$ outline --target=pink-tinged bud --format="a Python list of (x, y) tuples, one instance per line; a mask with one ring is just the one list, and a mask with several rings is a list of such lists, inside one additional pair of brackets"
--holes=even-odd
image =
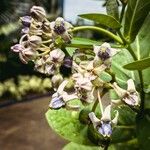
[(36, 48), (40, 45), (42, 41), (41, 37), (34, 35), (32, 37), (31, 35), (28, 39), (29, 43), (31, 47)]
[(14, 52), (20, 53), (19, 52), (24, 50), (24, 48), (21, 44), (17, 44), (13, 46), (12, 45), (11, 50)]
[(42, 7), (38, 6), (33, 6), (30, 10), (31, 15), (35, 20), (39, 20), (37, 21), (43, 22), (43, 20), (44, 20), (46, 16), (46, 12), (45, 11)]
[(30, 27), (30, 25), (32, 21), (32, 20), (31, 16), (24, 16), (20, 18), (20, 19), (22, 23), (25, 27)]

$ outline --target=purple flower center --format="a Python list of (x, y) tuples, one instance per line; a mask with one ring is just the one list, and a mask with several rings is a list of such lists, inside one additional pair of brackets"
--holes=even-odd
[(61, 22), (61, 25), (57, 26), (56, 24), (54, 27), (54, 32), (55, 32), (59, 35), (63, 34), (66, 30), (63, 22)]
[(65, 103), (61, 97), (55, 97), (57, 98), (53, 98), (51, 101), (49, 106), (51, 107), (49, 108), (57, 109), (62, 108), (60, 107), (65, 106)]
[(30, 27), (31, 21), (33, 19), (29, 16), (23, 16), (25, 17), (21, 17), (22, 24), (26, 27)]
[(66, 57), (64, 60), (63, 65), (68, 68), (71, 68), (72, 66), (72, 61), (71, 57)]
[(110, 49), (108, 48), (104, 51), (100, 50), (98, 53), (98, 57), (103, 61), (108, 60), (106, 59), (110, 58)]
[(112, 132), (111, 122), (103, 122), (102, 120), (100, 128), (99, 125), (97, 128), (99, 133), (103, 135), (104, 137), (108, 136), (106, 137), (111, 137), (109, 136), (113, 133)]

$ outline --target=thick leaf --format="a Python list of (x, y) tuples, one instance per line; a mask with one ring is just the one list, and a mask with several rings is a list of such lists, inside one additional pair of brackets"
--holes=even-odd
[(150, 1), (148, 0), (128, 0), (128, 5), (125, 17), (125, 23), (124, 34), (127, 39), (131, 42), (135, 40), (136, 36), (138, 33), (140, 29), (143, 24), (144, 21), (150, 10)]
[(78, 144), (72, 142), (68, 144), (62, 149), (65, 150), (103, 150), (103, 148), (99, 147), (92, 146), (92, 147)]
[(85, 38), (74, 37), (71, 41), (72, 44), (76, 44), (87, 45), (100, 44), (103, 42), (87, 39)]
[(95, 22), (105, 26), (113, 29), (117, 29), (121, 27), (121, 25), (116, 19), (111, 16), (103, 14), (93, 13), (89, 13), (91, 14), (84, 14), (78, 15), (81, 17), (85, 19), (87, 19)]
[(113, 16), (117, 21), (119, 18), (119, 13), (117, 0), (107, 0), (106, 5), (106, 10), (108, 15)]
[(97, 41), (96, 41), (84, 38), (74, 37), (71, 41), (71, 44), (70, 48), (68, 44), (66, 48), (66, 49), (70, 56), (74, 55), (73, 54), (77, 48), (85, 48), (83, 49), (93, 48), (93, 45), (99, 45), (103, 42)]
[(124, 65), (132, 62), (133, 60), (133, 59), (128, 51), (124, 49), (122, 49), (121, 52), (120, 52), (113, 57), (112, 64), (112, 69), (116, 76), (116, 79), (118, 83), (122, 86), (126, 86), (126, 81), (130, 78), (134, 79), (138, 85), (139, 78), (138, 80), (138, 77), (137, 72), (129, 71), (123, 68)]
[(60, 109), (58, 110), (48, 110), (46, 114), (46, 118), (49, 124), (54, 131), (61, 136), (67, 140), (73, 142), (80, 144), (88, 145), (92, 145), (92, 144), (87, 137), (87, 126), (84, 125), (80, 123), (78, 117), (79, 119), (79, 113), (74, 111), (68, 111), (64, 109)]
[(149, 67), (150, 67), (150, 57), (148, 58), (146, 58), (141, 60), (135, 61), (124, 66), (125, 69), (132, 70), (143, 70)]
[[(150, 29), (150, 12), (149, 14), (146, 18), (142, 27), (138, 35), (137, 36), (135, 41), (132, 45), (132, 49), (133, 49), (138, 59), (138, 60), (146, 58), (150, 56), (150, 41), (149, 43), (150, 36), (150, 32), (148, 32)], [(146, 68), (148, 69), (143, 70), (143, 76), (144, 82), (146, 86), (149, 84), (150, 84), (149, 76), (150, 72), (150, 68)]]
[(146, 109), (148, 110), (145, 110), (145, 112), (143, 116), (138, 116), (137, 119), (137, 134), (138, 140), (140, 147), (141, 150), (148, 150), (150, 146), (150, 134), (149, 130), (150, 124), (150, 109)]

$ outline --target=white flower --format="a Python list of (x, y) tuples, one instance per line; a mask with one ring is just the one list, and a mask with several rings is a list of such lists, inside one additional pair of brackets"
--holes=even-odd
[(129, 79), (127, 82), (127, 90), (125, 90), (121, 88), (116, 84), (118, 83), (114, 83), (113, 86), (114, 89), (122, 101), (128, 105), (133, 106), (138, 106), (140, 102), (140, 100), (138, 92), (136, 91), (134, 83), (132, 79)]
[(61, 36), (64, 41), (66, 42), (70, 42), (71, 38), (71, 33), (70, 35), (69, 31), (73, 26), (69, 23), (65, 21), (64, 20), (62, 17), (58, 17), (55, 21), (51, 22), (50, 25), (52, 32), (52, 36), (53, 34), (54, 38), (58, 38), (56, 37)]
[(85, 76), (79, 73), (75, 73), (74, 75), (73, 73), (73, 78), (76, 82), (75, 83), (75, 88), (77, 88), (79, 90), (83, 89), (87, 91), (91, 91), (93, 86), (90, 80), (89, 81), (89, 77), (83, 77)]
[(64, 80), (60, 85), (58, 88), (57, 92), (52, 95), (52, 98), (50, 102), (49, 107), (52, 109), (58, 109), (62, 107), (66, 107), (70, 109), (76, 109), (80, 107), (78, 106), (73, 106), (68, 104), (69, 101), (73, 100), (78, 98), (76, 94), (72, 93), (74, 94), (68, 94), (68, 93), (64, 91), (65, 86), (69, 83), (68, 82), (67, 80)]
[(61, 63), (63, 60), (65, 56), (65, 53), (60, 49), (54, 49), (56, 50), (52, 50), (50, 53), (49, 59), (53, 62), (56, 63)]
[(105, 109), (103, 114), (102, 115), (101, 119), (99, 119), (96, 117), (94, 112), (89, 113), (89, 117), (92, 122), (93, 125), (95, 129), (97, 129), (98, 132), (105, 137), (109, 138), (110, 137), (112, 133), (112, 129), (114, 125), (117, 125), (119, 114), (117, 110), (116, 113), (116, 114), (113, 120), (111, 120), (111, 105), (108, 105)]
[(95, 65), (104, 64), (108, 66), (110, 66), (111, 62), (112, 55), (113, 56), (119, 51), (115, 50), (117, 49), (111, 48), (110, 44), (105, 42), (106, 43), (104, 43), (100, 46), (96, 46), (95, 44), (94, 48), (94, 52), (95, 54), (94, 63)]

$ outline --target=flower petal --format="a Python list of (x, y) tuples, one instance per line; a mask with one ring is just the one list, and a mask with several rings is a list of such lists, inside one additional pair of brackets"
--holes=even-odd
[(119, 97), (123, 98), (124, 96), (127, 92), (127, 91), (119, 87), (115, 81), (113, 84), (114, 91), (115, 90)]
[(111, 105), (108, 105), (105, 109), (101, 118), (102, 121), (111, 121)]
[(96, 117), (94, 112), (90, 112), (92, 113), (89, 113), (89, 117), (92, 122), (92, 123), (95, 129), (99, 124), (100, 126), (100, 119), (99, 119)]
[(116, 114), (113, 120), (112, 121), (113, 125), (117, 125), (119, 116), (119, 112), (117, 111), (116, 110)]
[(128, 87), (127, 88), (128, 91), (132, 92), (136, 91), (134, 81), (131, 79), (130, 78), (127, 82)]

